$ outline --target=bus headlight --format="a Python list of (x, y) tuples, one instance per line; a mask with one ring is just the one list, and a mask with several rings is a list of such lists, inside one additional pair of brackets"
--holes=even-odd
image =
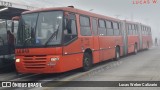
[(58, 61), (60, 59), (56, 57), (54, 58), (49, 59), (52, 61)]
[(16, 62), (20, 62), (20, 59), (16, 59)]

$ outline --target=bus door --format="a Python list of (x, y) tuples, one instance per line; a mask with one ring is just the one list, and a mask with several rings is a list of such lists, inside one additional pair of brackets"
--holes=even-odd
[[(94, 60), (94, 63), (98, 63), (98, 62), (101, 62), (99, 60), (100, 59), (100, 53), (99, 53), (100, 51), (99, 50), (100, 47), (99, 47), (99, 36), (98, 35), (97, 29), (98, 29), (98, 22), (97, 22), (97, 18), (93, 18), (91, 19), (91, 23), (92, 23), (92, 32), (93, 32), (93, 60)], [(101, 54), (102, 55), (102, 54)], [(102, 56), (101, 57), (102, 57)]]

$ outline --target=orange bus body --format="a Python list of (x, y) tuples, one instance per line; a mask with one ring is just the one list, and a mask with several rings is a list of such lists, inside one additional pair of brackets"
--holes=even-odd
[[(129, 36), (123, 32), (127, 32), (126, 27), (122, 22), (128, 22), (120, 20), (105, 16), (96, 14), (89, 12), (73, 8), (66, 7), (64, 8), (54, 8), (44, 9), (32, 11), (28, 11), (23, 13), (24, 14), (38, 12), (52, 11), (57, 10), (61, 10), (65, 12), (63, 13), (70, 12), (75, 13), (76, 18), (76, 22), (77, 32), (78, 33), (77, 38), (70, 43), (69, 44), (55, 47), (31, 48), (16, 48), (15, 55), (16, 53), (16, 63), (15, 61), (17, 72), (22, 73), (59, 73), (83, 67), (83, 62), (84, 54), (85, 52), (90, 53), (92, 61), (92, 64), (98, 63), (107, 60), (115, 58), (116, 54), (115, 52), (118, 47), (120, 56), (123, 56), (129, 53), (135, 52), (134, 51), (134, 45), (136, 44), (138, 45), (138, 50), (143, 50), (139, 48), (140, 47), (139, 43), (140, 41), (139, 39), (140, 35), (131, 35)], [(109, 36), (100, 34), (99, 31), (99, 20), (101, 20), (105, 22), (106, 20), (111, 21), (113, 26), (114, 22), (119, 24), (118, 29), (119, 31), (118, 35), (111, 35)], [(85, 16), (89, 17), (91, 34), (90, 36), (85, 36), (81, 35), (80, 15), (81, 16)], [(97, 35), (94, 35), (93, 28), (94, 24), (93, 26), (92, 20), (95, 19), (97, 24)], [(143, 36), (143, 42), (145, 42), (145, 39), (150, 36)], [(128, 41), (126, 47), (124, 42), (127, 38)], [(140, 23), (136, 23), (137, 26), (140, 26)], [(151, 43), (151, 39), (147, 39), (149, 43), (150, 41)], [(129, 22), (134, 24), (136, 24), (133, 22)], [(113, 28), (113, 30), (117, 30), (115, 29)], [(126, 35), (126, 39), (125, 37), (124, 35)]]

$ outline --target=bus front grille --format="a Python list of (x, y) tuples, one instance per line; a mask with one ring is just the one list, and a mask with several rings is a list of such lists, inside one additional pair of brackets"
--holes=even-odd
[(23, 63), (25, 68), (28, 69), (42, 69), (46, 67), (46, 59), (48, 59), (44, 56), (25, 56), (23, 59)]

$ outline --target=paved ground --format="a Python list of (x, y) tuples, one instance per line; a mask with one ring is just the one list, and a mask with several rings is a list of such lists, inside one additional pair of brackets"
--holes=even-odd
[[(154, 47), (151, 49), (146, 51), (140, 52), (136, 55), (130, 55), (127, 57), (122, 58), (118, 61), (116, 62), (112, 62), (106, 63), (112, 67), (110, 68), (104, 68), (100, 70), (95, 73), (92, 73), (76, 79), (73, 80), (76, 81), (160, 81), (160, 47)], [(70, 88), (72, 87), (63, 88), (65, 87), (59, 87), (54, 89), (61, 90), (98, 90), (135, 90), (160, 90), (160, 88), (154, 87), (105, 87), (101, 88), (95, 87), (74, 87)], [(50, 87), (49, 89), (51, 89)]]
[[(59, 81), (160, 81), (160, 47), (154, 47), (150, 49), (140, 52), (136, 55), (131, 55), (122, 58), (118, 61), (103, 62), (103, 63), (96, 65), (90, 71), (86, 72), (81, 72), (78, 70), (76, 70), (69, 72), (66, 73), (53, 75), (54, 74), (46, 75), (23, 75), (17, 76), (14, 69), (10, 72), (4, 72), (0, 74), (0, 80), (6, 80), (19, 81), (24, 80), (22, 81), (28, 80), (45, 81), (45, 82), (58, 80)], [(86, 90), (160, 90), (160, 88), (154, 87), (49, 87), (51, 88), (45, 87), (47, 88), (33, 88), (31, 89), (42, 90)], [(17, 90), (21, 90), (21, 88), (14, 88)]]
[(111, 69), (105, 70), (105, 69), (100, 72), (93, 75), (87, 76), (77, 79), (79, 82), (79, 80), (84, 81), (160, 81), (160, 48), (154, 48), (154, 49), (143, 52), (141, 52), (136, 55), (129, 56), (129, 57), (123, 58), (119, 61), (120, 63), (115, 65), (117, 65), (118, 66)]

